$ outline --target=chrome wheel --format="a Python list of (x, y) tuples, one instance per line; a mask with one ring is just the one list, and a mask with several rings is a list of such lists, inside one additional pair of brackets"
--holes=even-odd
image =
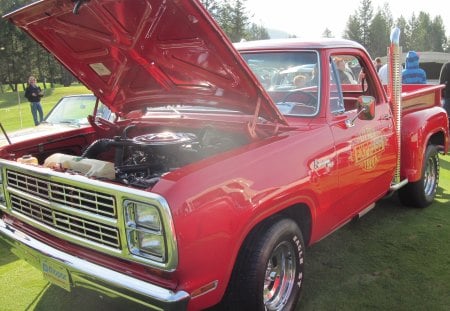
[(423, 181), (424, 183), (424, 191), (426, 196), (434, 196), (437, 187), (439, 175), (439, 159), (437, 155), (428, 158), (427, 161), (424, 173)]
[(439, 181), (440, 170), (439, 155), (436, 146), (432, 145), (428, 145), (423, 156), (421, 179), (409, 183), (404, 187), (399, 190), (399, 197), (403, 205), (423, 208), (431, 205), (435, 197)]
[(295, 281), (296, 270), (295, 257), (295, 250), (293, 245), (284, 241), (277, 246), (273, 251), (267, 264), (265, 277), (263, 294), (264, 296), (264, 303), (266, 307), (266, 310), (283, 310), (291, 294)]
[(294, 311), (299, 300), (303, 283), (304, 259), (304, 243), (302, 233), (296, 222), (291, 219), (278, 217), (263, 222), (253, 229), (242, 246), (227, 291), (221, 304), (222, 309), (229, 310), (262, 311)]

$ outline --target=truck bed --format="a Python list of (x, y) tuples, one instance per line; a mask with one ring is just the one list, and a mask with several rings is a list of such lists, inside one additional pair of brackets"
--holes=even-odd
[(402, 107), (404, 111), (422, 109), (431, 107), (436, 106), (442, 106), (441, 99), (441, 92), (444, 86), (442, 85), (416, 84), (403, 84), (402, 87)]

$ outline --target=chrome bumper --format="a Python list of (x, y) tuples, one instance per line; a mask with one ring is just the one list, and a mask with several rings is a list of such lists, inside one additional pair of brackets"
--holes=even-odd
[(65, 253), (47, 245), (12, 227), (0, 219), (0, 238), (12, 246), (11, 252), (42, 271), (41, 262), (44, 260), (50, 260), (65, 268), (68, 272), (70, 277), (70, 285), (74, 287), (82, 287), (94, 290), (110, 297), (121, 297), (141, 304), (156, 310), (186, 310), (190, 297), (188, 293), (183, 291), (175, 292), (143, 281)]

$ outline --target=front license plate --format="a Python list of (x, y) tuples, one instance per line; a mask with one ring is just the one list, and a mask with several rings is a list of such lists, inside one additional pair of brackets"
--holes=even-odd
[(68, 291), (72, 290), (71, 289), (71, 284), (69, 274), (67, 270), (62, 266), (55, 262), (48, 260), (43, 260), (41, 266), (43, 272), (44, 278), (51, 282), (51, 283), (61, 287)]

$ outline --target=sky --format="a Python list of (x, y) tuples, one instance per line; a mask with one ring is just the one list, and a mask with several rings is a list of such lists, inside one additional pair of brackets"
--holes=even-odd
[[(252, 21), (267, 28), (279, 30), (294, 34), (298, 37), (320, 37), (326, 28), (330, 29), (334, 37), (342, 37), (349, 15), (353, 15), (361, 7), (361, 0), (347, 0), (343, 1), (329, 0), (276, 0), (272, 1), (262, 0), (246, 0), (246, 7), (249, 13), (254, 15)], [(395, 20), (402, 15), (406, 20), (410, 19), (413, 12), (417, 18), (420, 11), (428, 13), (433, 20), (438, 14), (442, 17), (447, 35), (450, 35), (450, 10), (446, 9), (446, 2), (441, 0), (410, 1), (400, 0), (391, 0), (388, 5)], [(385, 0), (372, 0), (372, 6), (375, 14), (378, 8), (382, 8), (387, 1)]]

